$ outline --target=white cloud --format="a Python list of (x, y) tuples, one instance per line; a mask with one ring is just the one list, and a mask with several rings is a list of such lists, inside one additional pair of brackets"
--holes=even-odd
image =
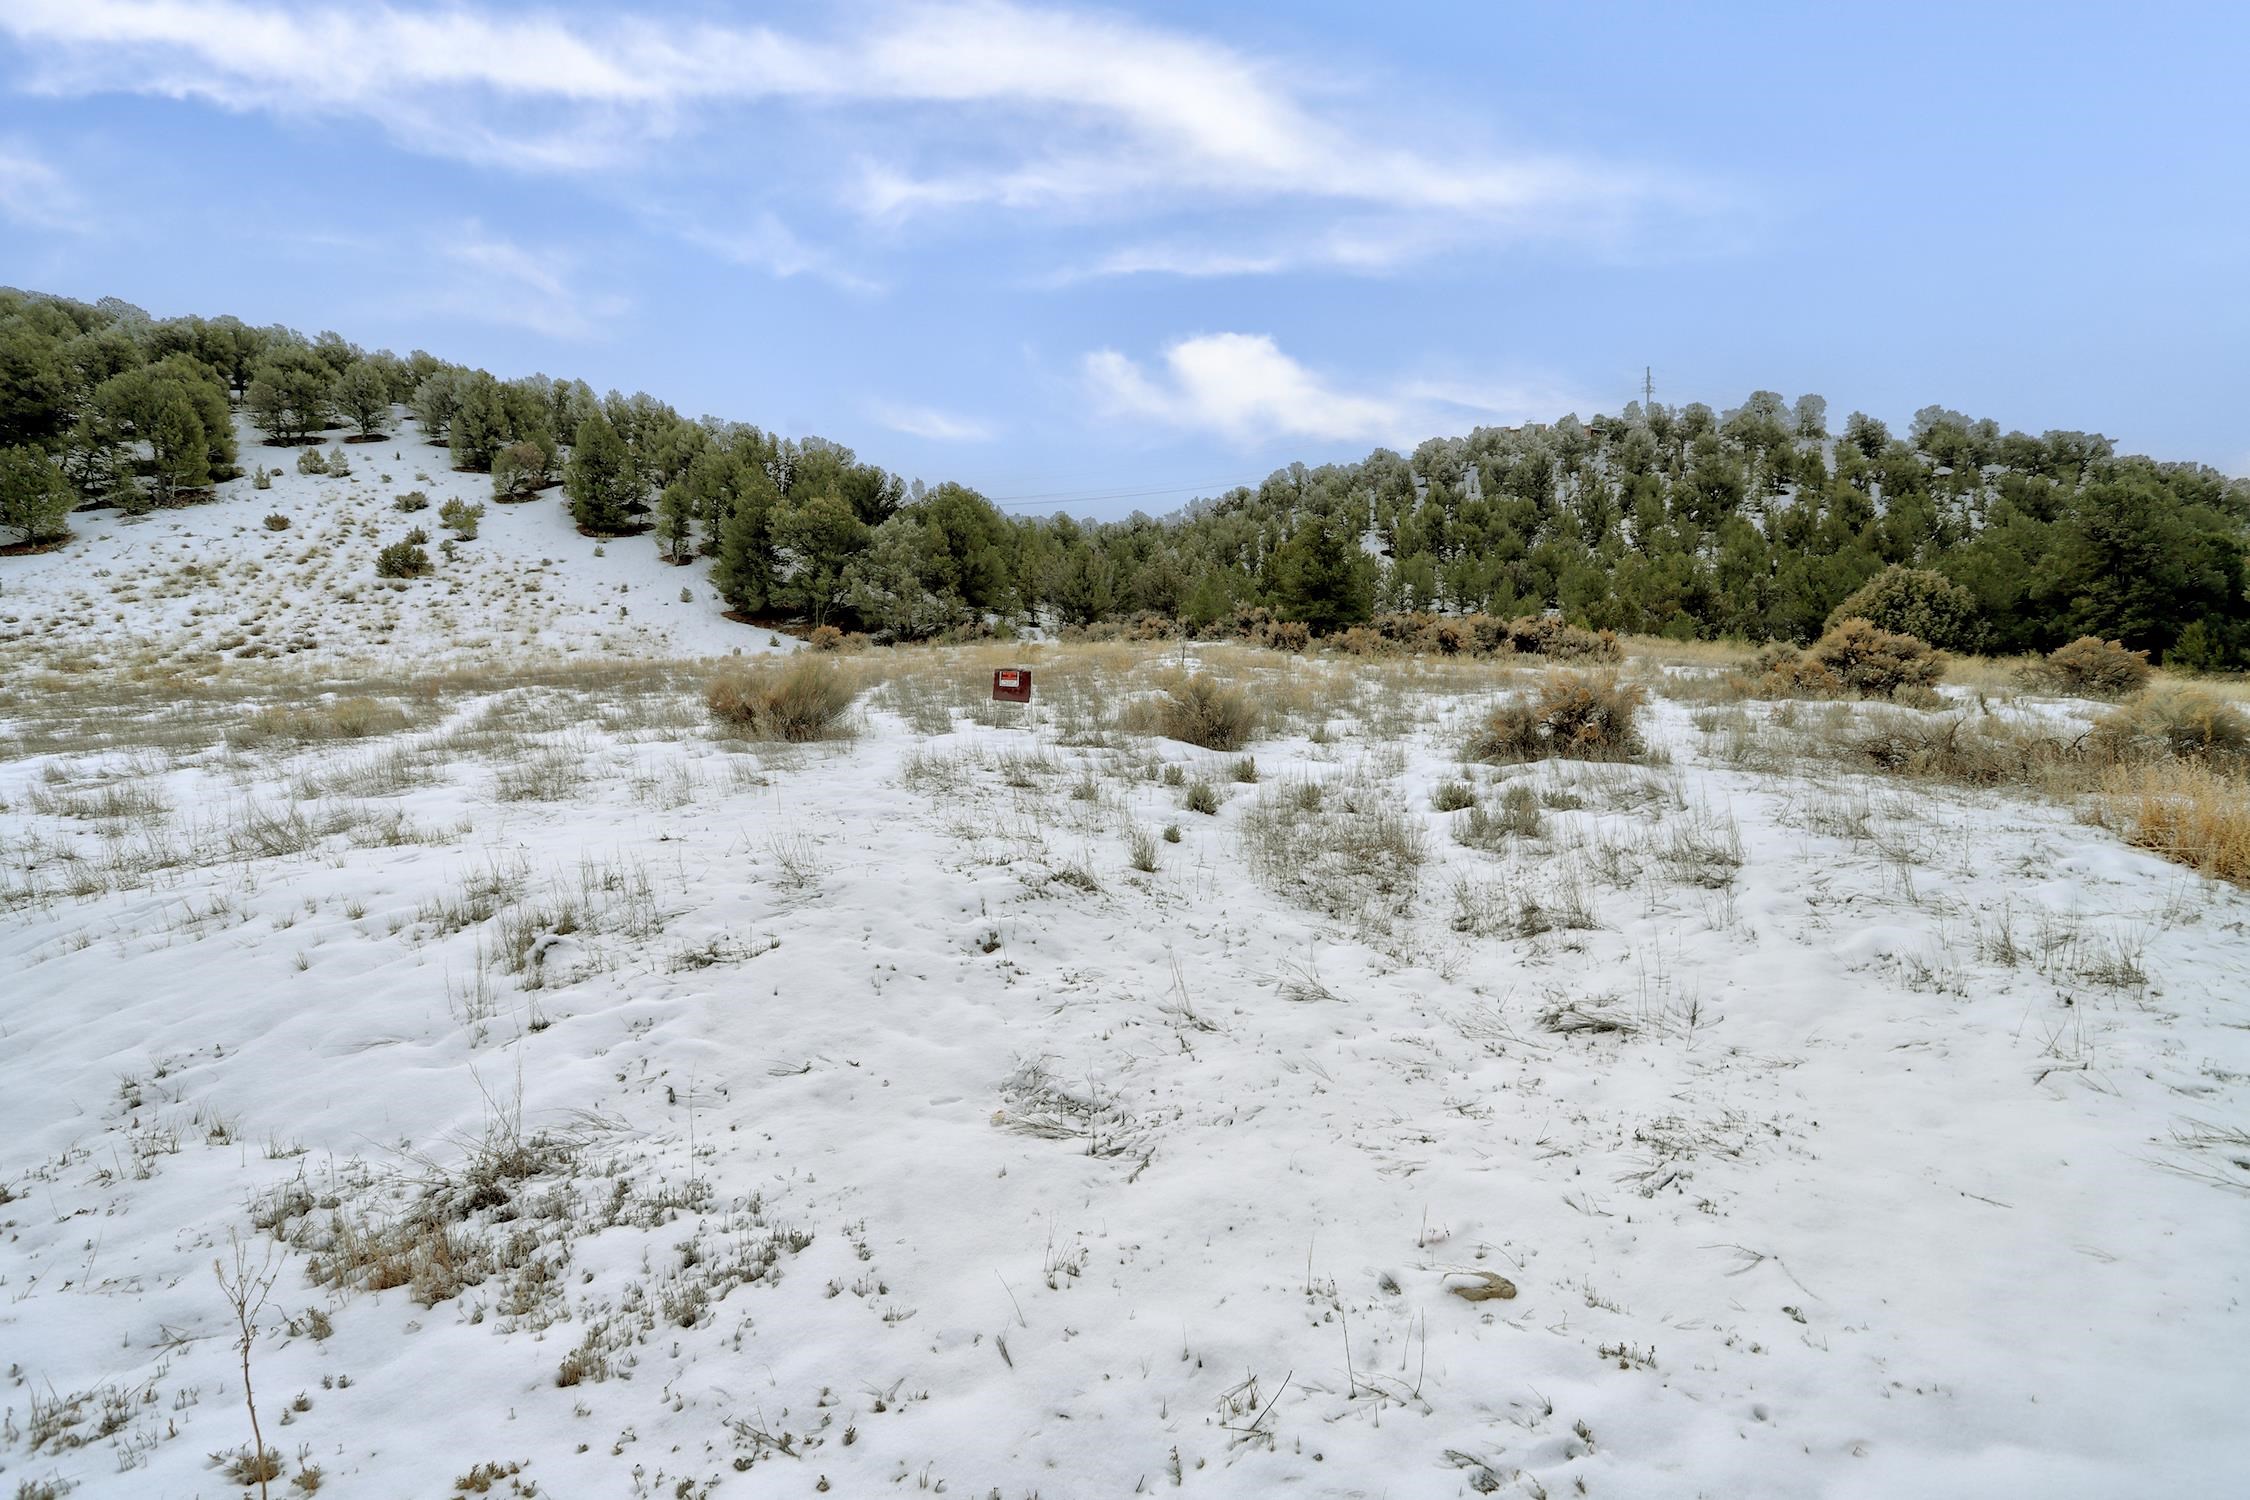
[(871, 414), (877, 422), (891, 429), (908, 435), (941, 442), (978, 442), (990, 440), (996, 433), (988, 423), (947, 413), (928, 407), (877, 402), (872, 405)]
[(0, 218), (31, 228), (72, 233), (84, 233), (90, 229), (83, 201), (59, 172), (25, 148), (0, 140)]
[(806, 275), (854, 292), (872, 293), (882, 291), (882, 284), (846, 268), (831, 253), (807, 244), (773, 213), (767, 211), (756, 216), (745, 228), (729, 231), (691, 224), (677, 229), (684, 239), (730, 263), (760, 270), (781, 279)]
[(1081, 371), (1098, 405), (1110, 416), (1211, 433), (1246, 447), (1284, 437), (1326, 442), (1365, 442), (1403, 447), (1471, 425), (1553, 419), (1575, 404), (1556, 386), (1467, 384), (1416, 378), (1382, 390), (1352, 390), (1330, 381), (1284, 353), (1269, 335), (1221, 332), (1185, 338), (1166, 346), (1158, 374), (1114, 349), (1086, 354)]
[(571, 260), (558, 253), (541, 254), (492, 234), (473, 221), (438, 237), (434, 248), (440, 261), (454, 268), (456, 275), (426, 303), (434, 310), (498, 325), (518, 327), (552, 338), (576, 341), (592, 337), (628, 307), (623, 297), (588, 292), (573, 284)]
[[(884, 219), (974, 207), (1152, 218), (1213, 204), (1281, 203), (1318, 215), (1413, 217), (1414, 233), (1314, 226), (1288, 251), (1194, 244), (1122, 250), (1092, 273), (1250, 274), (1312, 264), (1377, 269), (1432, 246), (1511, 233), (1586, 233), (1643, 209), (1694, 206), (1694, 188), (1594, 162), (1409, 143), (1451, 136), (1395, 108), (1355, 117), (1302, 82), (1305, 71), (1184, 32), (1090, 10), (975, 0), (857, 10), (822, 36), (688, 18), (584, 20), (457, 6), (412, 8), (236, 0), (10, 0), (0, 22), (30, 61), (29, 86), (55, 93), (129, 91), (206, 100), (230, 109), (367, 118), (411, 149), (535, 171), (593, 170), (654, 161), (659, 146), (702, 131), (720, 139), (732, 116), (752, 107), (816, 114), (836, 161), (812, 174), (842, 208)], [(789, 243), (759, 244), (755, 233), (742, 263), (814, 269)], [(768, 139), (764, 115), (748, 140)]]

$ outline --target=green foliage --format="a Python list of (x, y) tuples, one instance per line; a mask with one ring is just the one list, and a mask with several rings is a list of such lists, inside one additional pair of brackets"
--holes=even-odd
[(334, 388), (336, 406), (363, 434), (374, 435), (385, 425), (390, 414), (391, 400), (390, 385), (381, 367), (369, 360), (350, 365), (337, 379)]
[(1374, 567), (1372, 560), (1362, 550), (1357, 529), (1342, 515), (1312, 514), (1302, 519), (1273, 561), (1274, 595), (1281, 613), (1320, 634), (1367, 619), (1372, 609)]
[(255, 424), (277, 442), (288, 444), (299, 442), (330, 425), (334, 403), (335, 371), (308, 347), (286, 345), (273, 349), (255, 369), (244, 398)]
[(542, 432), (536, 438), (506, 445), (493, 454), (490, 463), (494, 497), (505, 502), (530, 498), (554, 479), (558, 456), (551, 440)]
[(630, 451), (612, 423), (598, 411), (580, 423), (564, 473), (564, 489), (577, 524), (598, 536), (627, 532), (642, 502), (641, 482), (633, 466)]
[[(715, 465), (702, 476), (706, 526), (717, 511), (719, 539), (712, 580), (732, 610), (746, 614), (762, 612), (772, 605), (775, 570), (775, 551), (771, 520), (780, 502), (778, 491), (763, 469), (734, 464)], [(700, 462), (687, 483), (697, 485)]]
[[(1950, 648), (2043, 653), (2090, 635), (2183, 669), (2218, 670), (2250, 661), (2250, 484), (2199, 466), (2119, 456), (2099, 434), (2006, 432), (1974, 415), (1926, 405), (1900, 431), (1853, 412), (1825, 451), (1826, 401), (1759, 390), (1723, 415), (1703, 403), (1473, 432), (1333, 465), (1292, 465), (1160, 521), (1011, 517), (958, 485), (922, 492), (830, 440), (783, 438), (737, 422), (691, 420), (647, 394), (597, 396), (582, 380), (498, 379), (418, 352), (405, 359), (226, 318), (151, 319), (129, 306), (0, 291), (0, 445), (48, 453), (77, 496), (142, 507), (229, 476), (235, 464), (228, 392), (275, 441), (296, 444), (326, 428), (337, 403), (369, 433), (403, 400), (430, 440), (450, 443), (457, 468), (494, 471), (497, 499), (531, 494), (557, 474), (557, 443), (599, 416), (617, 438), (572, 503), (594, 531), (628, 530), (660, 494), (656, 545), (675, 560), (700, 550), (734, 611), (787, 610), (908, 639), (1027, 612), (1070, 627), (1224, 629), (1287, 650), (1318, 634), (1348, 650), (1459, 652), (1459, 634), (1554, 608), (1572, 633), (1529, 649), (1569, 660), (1571, 642), (1605, 631), (1808, 643), (1831, 622), (1855, 617)], [(1441, 621), (1408, 640), (1374, 613)]]
[(870, 532), (849, 503), (834, 494), (821, 494), (797, 503), (784, 503), (771, 514), (771, 534), (777, 558), (787, 569), (770, 579), (769, 592), (774, 603), (804, 612), (816, 625), (825, 624), (845, 599), (849, 567), (866, 543)]
[(410, 579), (424, 576), (432, 572), (432, 563), (423, 545), (413, 540), (402, 540), (383, 547), (377, 555), (376, 570), (379, 577), (389, 579)]
[(1844, 619), (1862, 619), (1888, 632), (1914, 636), (1944, 650), (1971, 650), (1978, 642), (1977, 597), (1939, 572), (1891, 564), (1845, 598), (1829, 616), (1825, 626), (1831, 630)]
[(67, 519), (78, 499), (52, 460), (42, 452), (26, 446), (0, 447), (0, 545), (26, 542), (39, 545), (68, 535)]
[(442, 525), (454, 534), (458, 540), (473, 540), (477, 536), (480, 522), (485, 512), (484, 505), (467, 503), (456, 497), (447, 499), (439, 508), (439, 517)]
[(682, 484), (675, 482), (666, 486), (659, 496), (655, 512), (655, 530), (658, 545), (666, 559), (675, 563), (686, 562), (691, 551), (694, 533), (694, 514), (692, 500)]

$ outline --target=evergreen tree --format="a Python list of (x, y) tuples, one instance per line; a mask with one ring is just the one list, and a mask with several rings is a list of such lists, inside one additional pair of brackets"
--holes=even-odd
[(1283, 617), (1303, 621), (1319, 633), (1364, 621), (1372, 611), (1373, 561), (1363, 552), (1357, 531), (1345, 518), (1328, 512), (1306, 515), (1273, 560), (1273, 594)]
[(781, 565), (773, 583), (774, 602), (803, 611), (816, 627), (825, 623), (845, 600), (847, 571), (856, 555), (868, 544), (869, 530), (846, 500), (830, 493), (780, 505), (772, 515), (772, 534)]
[(685, 563), (692, 550), (694, 527), (694, 510), (688, 492), (682, 483), (676, 482), (665, 487), (659, 497), (655, 510), (655, 536), (662, 555), (670, 562)]
[(363, 435), (374, 435), (384, 425), (390, 414), (391, 390), (382, 368), (371, 360), (362, 360), (348, 367), (337, 380), (335, 387), (336, 403), (341, 412), (355, 424)]
[(67, 518), (78, 499), (48, 456), (37, 449), (20, 445), (0, 449), (0, 546), (19, 542), (44, 543), (67, 535)]
[(779, 492), (762, 468), (736, 469), (728, 506), (720, 523), (712, 581), (734, 611), (745, 614), (760, 614), (773, 606), (776, 567), (771, 523), (774, 509), (780, 502)]
[(286, 346), (275, 349), (261, 362), (248, 385), (245, 400), (255, 423), (278, 443), (296, 443), (327, 427), (331, 419), (335, 375), (331, 368), (307, 347)]
[(597, 411), (580, 423), (564, 474), (564, 489), (578, 526), (597, 535), (619, 534), (629, 528), (640, 495), (639, 484), (626, 444), (606, 416)]

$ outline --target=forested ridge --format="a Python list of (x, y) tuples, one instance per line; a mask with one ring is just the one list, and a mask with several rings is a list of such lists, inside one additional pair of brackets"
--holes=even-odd
[(1695, 402), (1429, 439), (1408, 455), (1380, 449), (1355, 464), (1294, 465), (1168, 516), (1105, 523), (1009, 515), (965, 486), (908, 482), (821, 438), (786, 439), (744, 421), (686, 417), (662, 401), (540, 375), (506, 380), (417, 351), (405, 357), (227, 317), (157, 319), (112, 298), (96, 304), (0, 289), (0, 541), (59, 542), (75, 507), (181, 504), (261, 458), (238, 451), (231, 413), (241, 410), (274, 448), (386, 432), (406, 414), (464, 470), (492, 474), (496, 501), (530, 500), (557, 483), (581, 528), (595, 537), (644, 533), (673, 561), (709, 558), (713, 583), (733, 612), (912, 639), (987, 628), (1035, 611), (1069, 626), (1203, 629), (1262, 614), (1327, 634), (1387, 613), (1526, 615), (1552, 608), (1576, 626), (1679, 637), (1809, 641), (1844, 599), (1890, 566), (1930, 571), (1959, 586), (1941, 646), (1997, 652), (2044, 651), (2083, 635), (2103, 636), (2195, 669), (2250, 661), (2250, 485), (2207, 466), (2117, 454), (2107, 437), (2075, 431), (2017, 432), (1932, 404), (1900, 431), (1857, 411), (1832, 429), (1822, 397), (1755, 392), (1730, 411)]

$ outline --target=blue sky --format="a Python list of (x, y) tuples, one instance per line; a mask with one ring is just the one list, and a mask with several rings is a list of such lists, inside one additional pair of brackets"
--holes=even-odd
[(2250, 473), (2250, 7), (2238, 5), (1762, 7), (1283, 4), (1096, 8), (995, 3), (729, 6), (271, 5), (262, 0), (9, 0), (0, 7), (0, 283), (343, 332), (360, 342), (654, 393), (680, 407), (838, 439), (911, 477), (961, 479), (1020, 509), (1162, 510), (1297, 459), (1330, 460), (1486, 423), (1619, 409), (1653, 365), (1660, 399), (1730, 405), (1761, 386), (1900, 421), (1932, 400), (2013, 426), (2097, 428), (2132, 449)]

